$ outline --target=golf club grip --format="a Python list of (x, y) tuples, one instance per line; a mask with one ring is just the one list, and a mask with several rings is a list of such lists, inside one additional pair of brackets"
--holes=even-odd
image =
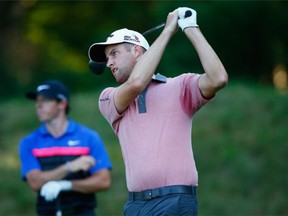
[(192, 11), (188, 10), (186, 10), (185, 13), (184, 18), (186, 18), (192, 16)]
[(62, 216), (61, 204), (60, 199), (58, 196), (56, 199), (56, 216)]

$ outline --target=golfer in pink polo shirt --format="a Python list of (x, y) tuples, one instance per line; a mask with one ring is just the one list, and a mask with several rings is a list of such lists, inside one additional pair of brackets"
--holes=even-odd
[[(110, 124), (118, 138), (120, 143), (125, 165), (127, 187), (129, 191), (129, 199), (124, 208), (124, 215), (130, 216), (141, 215), (145, 216), (154, 215), (198, 215), (198, 210), (196, 192), (198, 181), (197, 171), (193, 155), (191, 134), (193, 117), (200, 108), (215, 96), (216, 92), (225, 86), (228, 80), (228, 75), (217, 55), (203, 36), (196, 22), (196, 11), (190, 8), (181, 7), (168, 14), (165, 27), (151, 47), (143, 36), (137, 32), (126, 29), (122, 29), (112, 32), (105, 42), (93, 44), (89, 50), (90, 61), (99, 62), (106, 62), (106, 66), (110, 69), (116, 80), (120, 85), (116, 87), (110, 87), (103, 90), (100, 96), (99, 103), (100, 111)], [(203, 74), (185, 73), (173, 78), (168, 78), (155, 72), (167, 45), (176, 32), (179, 26), (198, 54), (204, 70)], [(193, 15), (185, 17), (187, 11)], [(190, 60), (189, 56), (184, 57)]]

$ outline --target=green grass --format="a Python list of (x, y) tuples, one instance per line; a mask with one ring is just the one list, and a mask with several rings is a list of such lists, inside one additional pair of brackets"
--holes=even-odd
[[(273, 88), (260, 86), (250, 83), (231, 82), (226, 88), (219, 92), (216, 98), (200, 110), (193, 120), (193, 148), (199, 175), (198, 197), (199, 201), (199, 215), (288, 215), (288, 201), (288, 176), (287, 172), (288, 138), (287, 128), (288, 118), (288, 100), (287, 95), (277, 93)], [(0, 167), (1, 176), (0, 181), (0, 215), (34, 215), (35, 195), (26, 184), (20, 180), (20, 170), (18, 156), (18, 147), (19, 139), (39, 125), (34, 112), (34, 104), (21, 98), (16, 98), (0, 103), (0, 156), (1, 160)], [(97, 101), (99, 90), (92, 92), (79, 93), (72, 96), (72, 104), (71, 117), (75, 120), (97, 130), (102, 137), (106, 145), (113, 164), (112, 177), (112, 186), (109, 191), (98, 193), (99, 215), (122, 215), (122, 209), (127, 197), (124, 168), (119, 144), (109, 125), (99, 113)]]

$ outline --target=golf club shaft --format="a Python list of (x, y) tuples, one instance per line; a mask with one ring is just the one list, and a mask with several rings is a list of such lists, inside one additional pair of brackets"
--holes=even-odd
[(144, 36), (153, 32), (165, 26), (165, 23), (161, 23), (163, 24), (160, 24), (148, 30), (141, 34)]

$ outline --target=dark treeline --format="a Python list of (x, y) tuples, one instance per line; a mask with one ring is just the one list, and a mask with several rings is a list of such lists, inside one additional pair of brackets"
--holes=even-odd
[[(271, 83), (273, 69), (278, 65), (288, 65), (288, 37), (286, 29), (288, 25), (288, 17), (286, 13), (288, 6), (288, 2), (283, 1), (134, 1), (53, 1), (21, 0), (19, 1), (0, 1), (0, 8), (1, 15), (0, 24), (0, 42), (1, 46), (0, 53), (0, 97), (9, 97), (21, 94), (37, 82), (49, 78), (56, 78), (67, 82), (72, 91), (87, 90), (99, 85), (114, 81), (111, 75), (107, 72), (101, 78), (95, 76), (89, 71), (87, 53), (90, 45), (94, 42), (104, 41), (110, 32), (125, 27), (143, 32), (165, 21), (167, 13), (181, 6), (194, 8), (198, 14), (197, 18), (199, 26), (209, 42), (218, 54), (231, 77), (248, 79), (267, 84)], [(197, 55), (180, 29), (171, 41), (158, 68), (161, 73), (171, 76), (190, 71), (201, 72), (202, 68)], [(147, 36), (147, 40), (152, 43), (161, 31), (161, 29)]]

